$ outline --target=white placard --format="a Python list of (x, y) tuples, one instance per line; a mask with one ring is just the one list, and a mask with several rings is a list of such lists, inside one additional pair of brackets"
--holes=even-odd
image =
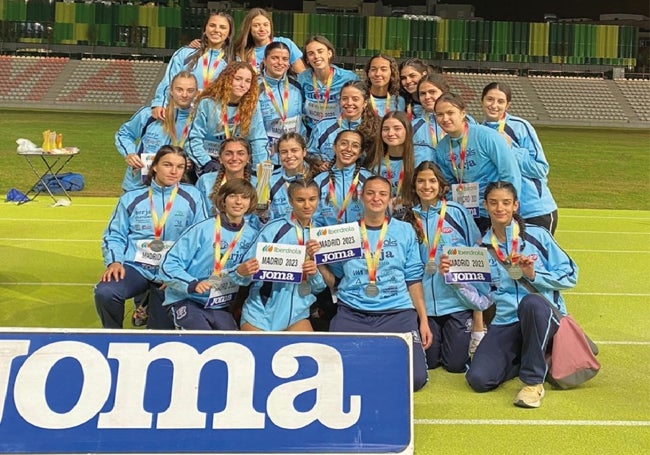
[(303, 274), (302, 269), (306, 253), (306, 247), (303, 245), (295, 245), (259, 242), (256, 248), (256, 258), (259, 263), (259, 271), (253, 275), (253, 280), (280, 282), (301, 283)]
[(445, 283), (450, 284), (455, 284), (469, 282), (491, 282), (491, 271), (489, 262), (487, 249), (483, 247), (464, 247), (448, 246), (443, 248), (443, 253), (447, 255), (452, 263), (449, 272), (445, 274)]
[(462, 184), (462, 189), (460, 184), (452, 184), (452, 197), (454, 201), (464, 206), (471, 214), (475, 218), (479, 218), (479, 206), (480, 202), (479, 197), (479, 187), (478, 182), (470, 182)]
[(362, 257), (362, 248), (359, 224), (355, 222), (310, 229), (310, 239), (316, 240), (320, 245), (319, 251), (314, 255), (314, 259), (317, 264), (323, 264), (341, 261), (349, 259)]

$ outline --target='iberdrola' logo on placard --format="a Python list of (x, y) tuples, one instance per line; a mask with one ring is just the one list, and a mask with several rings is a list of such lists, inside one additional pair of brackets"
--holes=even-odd
[(266, 246), (265, 246), (261, 249), (265, 252), (273, 252), (273, 245), (268, 245)]
[(450, 248), (447, 252), (448, 255), (454, 255), (458, 254), (458, 252), (456, 248)]
[(317, 236), (322, 236), (327, 235), (327, 229), (322, 229), (317, 231)]

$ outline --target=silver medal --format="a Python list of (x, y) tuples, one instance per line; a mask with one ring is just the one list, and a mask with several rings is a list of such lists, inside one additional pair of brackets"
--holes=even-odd
[(304, 297), (309, 295), (312, 291), (311, 286), (308, 282), (304, 281), (299, 284), (298, 288), (298, 292), (299, 296)]
[(377, 285), (372, 283), (366, 286), (365, 291), (366, 295), (370, 297), (375, 297), (379, 295), (379, 289)]
[(430, 261), (426, 263), (425, 268), (425, 272), (430, 275), (431, 275), (435, 274), (436, 270), (436, 265), (434, 261)]
[(207, 280), (212, 288), (218, 288), (220, 285), (222, 280), (220, 275), (212, 274)]
[(508, 273), (510, 277), (514, 280), (518, 280), (518, 279), (522, 278), (523, 274), (521, 267), (519, 265), (513, 264), (508, 269)]
[(163, 251), (164, 247), (164, 245), (163, 241), (156, 239), (148, 243), (149, 250), (150, 249), (155, 252), (159, 252)]

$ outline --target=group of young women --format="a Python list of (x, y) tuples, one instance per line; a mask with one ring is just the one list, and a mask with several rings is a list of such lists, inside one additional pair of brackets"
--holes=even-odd
[[(116, 133), (116, 146), (129, 165), (123, 183), (124, 191), (103, 237), (106, 270), (95, 290), (95, 303), (104, 328), (122, 328), (125, 300), (149, 291), (149, 328), (310, 331), (319, 316), (333, 332), (411, 332), (413, 343), (413, 386), (416, 391), (427, 383), (427, 370), (441, 366), (450, 372), (465, 373), (472, 389), (486, 391), (518, 375), (525, 383), (514, 404), (525, 407), (538, 407), (544, 394), (545, 353), (558, 325), (541, 294), (565, 312), (559, 291), (576, 284), (577, 267), (556, 243), (552, 235), (557, 225), (557, 208), (547, 185), (549, 167), (534, 129), (529, 122), (508, 113), (513, 91), (503, 83), (488, 84), (480, 97), (485, 116), (482, 124), (467, 115), (464, 100), (450, 91), (443, 75), (417, 58), (400, 63), (382, 53), (371, 58), (365, 68), (365, 81), (332, 63), (335, 51), (327, 39), (317, 35), (307, 40), (302, 51), (289, 39), (273, 36), (272, 20), (263, 9), (251, 9), (236, 40), (231, 16), (219, 12), (209, 16), (201, 40), (174, 53), (151, 106), (142, 108)], [(358, 222), (363, 246), (362, 257), (319, 266), (313, 259), (321, 245), (310, 237), (311, 228)], [(254, 279), (260, 268), (256, 251), (259, 242), (305, 246), (300, 283), (273, 282)], [(445, 252), (449, 246), (470, 247), (489, 247), (492, 282), (451, 285), (444, 281), (451, 263)], [(496, 314), (485, 335), (483, 311), (496, 307)], [(540, 293), (531, 295), (518, 281), (527, 279)], [(271, 175), (257, 171), (271, 166)]]

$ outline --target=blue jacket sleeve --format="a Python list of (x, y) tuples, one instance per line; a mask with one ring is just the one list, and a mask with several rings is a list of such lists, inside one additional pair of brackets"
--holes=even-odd
[(115, 145), (119, 153), (125, 158), (128, 154), (137, 153), (137, 143), (141, 137), (142, 131), (147, 120), (151, 114), (151, 110), (149, 106), (146, 106), (141, 108), (126, 122), (120, 126), (115, 135)]
[(529, 178), (540, 179), (545, 179), (549, 171), (549, 165), (547, 161), (541, 144), (533, 127), (526, 122), (520, 124), (518, 135), (519, 148), (513, 144), (513, 149), (520, 165), (522, 175)]
[(256, 109), (251, 120), (250, 129), (247, 138), (251, 146), (252, 156), (252, 161), (253, 169), (256, 169), (257, 164), (269, 160), (270, 156), (266, 146), (268, 141), (266, 130), (264, 126), (263, 118), (258, 108)]
[(187, 151), (189, 156), (195, 164), (201, 167), (208, 163), (211, 159), (204, 147), (203, 142), (208, 135), (210, 124), (211, 110), (214, 104), (210, 99), (204, 98), (199, 103), (196, 109), (196, 113), (188, 133), (188, 144)]
[(487, 130), (491, 132), (485, 139), (490, 145), (487, 149), (491, 159), (497, 169), (499, 180), (511, 182), (520, 196), (521, 193), (521, 173), (520, 168), (514, 153), (509, 146), (506, 140), (498, 133), (493, 130)]
[(104, 233), (102, 243), (102, 249), (104, 261), (104, 265), (107, 266), (114, 262), (124, 263), (126, 250), (128, 245), (129, 223), (129, 217), (126, 208), (124, 199), (120, 198), (109, 221), (109, 223)]
[(534, 263), (535, 269), (535, 279), (530, 281), (536, 289), (550, 291), (568, 289), (572, 288), (576, 285), (578, 276), (578, 267), (568, 255), (561, 248), (549, 232), (542, 228), (537, 228), (527, 225), (527, 230), (534, 231), (534, 236), (542, 243), (548, 254), (548, 259), (543, 258), (541, 254)]

